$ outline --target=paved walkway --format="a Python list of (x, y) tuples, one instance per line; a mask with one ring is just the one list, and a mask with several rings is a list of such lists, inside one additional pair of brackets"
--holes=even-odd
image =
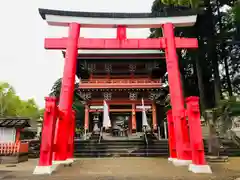
[(133, 180), (172, 180), (170, 179), (179, 180), (216, 180), (231, 180), (240, 177), (240, 158), (235, 158), (226, 163), (217, 163), (211, 164), (214, 173), (211, 175), (201, 174), (195, 174), (187, 171), (187, 167), (174, 167), (171, 163), (167, 163), (167, 160), (162, 158), (103, 158), (95, 159), (92, 158), (88, 159), (80, 159), (73, 164), (72, 167), (63, 167), (59, 169), (59, 171), (50, 176), (40, 176), (32, 175), (33, 170), (37, 162), (36, 160), (31, 160), (28, 162), (20, 164), (15, 167), (6, 167), (6, 165), (0, 165), (0, 179), (8, 180), (12, 179), (25, 180), (59, 180), (57, 179), (66, 180)]

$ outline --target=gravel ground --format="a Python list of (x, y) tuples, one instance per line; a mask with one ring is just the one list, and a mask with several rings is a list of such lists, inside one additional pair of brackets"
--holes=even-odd
[(235, 179), (240, 176), (240, 158), (232, 158), (229, 162), (221, 163), (214, 163), (210, 164), (214, 173), (210, 175), (204, 174), (195, 174), (187, 171), (187, 167), (175, 167), (170, 163), (167, 162), (167, 159), (159, 158), (100, 158), (98, 159), (90, 158), (88, 159), (79, 159), (71, 165), (73, 167), (62, 167), (56, 172), (50, 176), (40, 176), (32, 175), (33, 170), (36, 164), (36, 160), (31, 160), (28, 162), (19, 164), (15, 167), (7, 167), (0, 164), (0, 180), (4, 179), (5, 180), (15, 179), (22, 180), (60, 180), (58, 179), (67, 180), (134, 180), (171, 180), (169, 179), (178, 180), (209, 180), (207, 179), (216, 180), (230, 180)]

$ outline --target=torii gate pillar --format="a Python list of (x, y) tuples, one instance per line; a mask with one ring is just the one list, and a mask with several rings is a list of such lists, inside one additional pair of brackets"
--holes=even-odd
[(69, 121), (72, 117), (72, 108), (73, 98), (75, 79), (76, 70), (77, 66), (78, 40), (80, 32), (80, 24), (76, 23), (70, 23), (69, 28), (69, 34), (67, 43), (66, 48), (66, 52), (64, 68), (63, 77), (62, 81), (59, 105), (59, 111), (61, 112), (59, 116), (56, 135), (56, 143), (54, 160), (53, 164), (69, 163), (65, 160), (67, 160), (68, 152), (68, 144), (70, 129)]
[(177, 166), (188, 165), (192, 162), (191, 159), (191, 153), (189, 141), (189, 135), (186, 118), (185, 115), (184, 100), (181, 81), (177, 55), (176, 50), (175, 38), (174, 33), (174, 27), (172, 23), (165, 23), (162, 28), (166, 43), (165, 53), (166, 59), (167, 68), (170, 93), (172, 109), (172, 115), (175, 126), (176, 144), (177, 155), (177, 159), (173, 159), (173, 164)]

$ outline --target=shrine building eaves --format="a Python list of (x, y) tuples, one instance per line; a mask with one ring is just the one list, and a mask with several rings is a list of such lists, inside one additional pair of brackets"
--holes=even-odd
[[(82, 49), (78, 50), (78, 59), (119, 59), (165, 59), (165, 54), (163, 50), (85, 50)], [(66, 52), (64, 51), (62, 51), (64, 58)]]
[(174, 25), (180, 27), (191, 26), (195, 25), (197, 14), (196, 10), (190, 9), (182, 9), (174, 8), (172, 9), (168, 8), (164, 8), (163, 11), (156, 13), (114, 13), (92, 12), (65, 11), (61, 10), (39, 9), (39, 12), (42, 18), (47, 21), (48, 25), (61, 26), (66, 26), (70, 23), (73, 22), (81, 24), (81, 27), (92, 28), (114, 28), (118, 26), (123, 25), (129, 28), (159, 28), (162, 24), (169, 23), (173, 23)]
[(13, 117), (9, 117), (5, 118), (0, 118), (0, 127), (11, 128), (20, 128), (31, 127), (29, 123), (30, 119), (29, 118)]

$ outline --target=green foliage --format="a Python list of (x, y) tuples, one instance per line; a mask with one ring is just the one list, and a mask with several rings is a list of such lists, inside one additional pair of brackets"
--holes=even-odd
[(238, 0), (234, 5), (233, 9), (234, 17), (237, 23), (240, 23), (240, 3)]
[(0, 82), (0, 117), (14, 116), (27, 117), (31, 118), (32, 119), (39, 119), (40, 115), (40, 113), (39, 109), (34, 100), (35, 99), (29, 99), (25, 101), (26, 100), (21, 100), (19, 96), (17, 96), (15, 91), (13, 87), (9, 84), (5, 82)]
[(228, 110), (228, 112), (229, 112), (231, 116), (239, 116), (240, 114), (240, 102), (236, 101), (236, 98), (233, 97), (228, 100), (223, 100), (220, 102), (219, 109), (221, 109), (222, 112), (226, 110)]
[[(240, 23), (238, 23), (240, 15), (240, 5), (239, 1), (236, 3), (230, 0), (202, 0), (190, 1), (185, 4), (190, 4), (191, 8), (201, 8), (201, 12), (198, 15), (196, 24), (192, 27), (175, 27), (175, 35), (182, 37), (193, 37), (198, 38), (199, 46), (198, 50), (196, 51), (189, 49), (179, 50), (178, 52), (180, 71), (181, 74), (185, 97), (195, 95), (200, 97), (202, 110), (210, 109), (217, 106), (221, 98), (222, 98), (227, 94), (228, 98), (231, 96), (240, 94), (240, 78), (238, 77), (240, 73), (240, 63), (239, 59), (240, 55), (240, 48), (238, 39), (240, 38)], [(182, 9), (180, 1), (162, 0), (154, 0), (152, 7), (152, 13), (161, 12), (166, 5), (173, 6), (181, 11)], [(150, 31), (150, 38), (162, 37), (162, 30), (153, 28)], [(225, 5), (231, 6), (226, 11)]]
[[(76, 118), (79, 119), (83, 120), (84, 118), (84, 107), (82, 103), (82, 99), (79, 94), (78, 91), (78, 83), (75, 84), (74, 95), (72, 108), (76, 111)], [(54, 84), (49, 95), (52, 96), (59, 98), (60, 96), (62, 80), (62, 78), (59, 78)]]
[(166, 5), (182, 6), (185, 6), (193, 8), (197, 8), (203, 4), (203, 0), (157, 0)]

